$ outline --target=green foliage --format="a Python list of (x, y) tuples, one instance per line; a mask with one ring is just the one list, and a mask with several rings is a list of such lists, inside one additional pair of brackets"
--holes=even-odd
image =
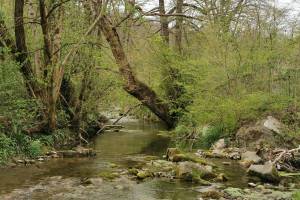
[(32, 158), (35, 158), (41, 155), (42, 153), (42, 143), (38, 140), (33, 140), (35, 141), (30, 141), (27, 152), (28, 152), (27, 155)]
[(0, 164), (1, 164), (6, 161), (12, 156), (15, 154), (15, 145), (16, 145), (12, 139), (1, 133), (0, 134)]
[(293, 200), (300, 200), (300, 191), (296, 191), (293, 195), (293, 197), (292, 195)]
[(208, 127), (208, 129), (204, 132), (203, 132), (196, 145), (196, 147), (206, 148), (207, 149), (211, 147), (216, 141), (220, 139), (220, 138), (225, 136), (224, 131), (224, 127), (221, 125), (215, 125), (217, 126)]
[(265, 116), (269, 114), (282, 112), (292, 104), (292, 98), (276, 95), (271, 95), (260, 92), (257, 93), (247, 94), (237, 97), (217, 98), (219, 97), (207, 97), (199, 99), (189, 108), (192, 115), (197, 121), (200, 124), (223, 124), (226, 132), (230, 132), (234, 131), (238, 127), (241, 122), (256, 120)]
[(17, 134), (11, 135), (11, 139), (13, 140), (16, 146), (16, 148), (15, 150), (18, 155), (22, 155), (27, 157), (34, 158), (42, 154), (42, 144), (39, 140), (31, 138), (28, 136), (22, 133)]
[(23, 156), (32, 158), (36, 158), (38, 156), (42, 154), (42, 143), (38, 140), (34, 140), (27, 136), (23, 134), (17, 134), (8, 136), (4, 134), (0, 134), (0, 164), (2, 164), (9, 160), (11, 157), (16, 156)]

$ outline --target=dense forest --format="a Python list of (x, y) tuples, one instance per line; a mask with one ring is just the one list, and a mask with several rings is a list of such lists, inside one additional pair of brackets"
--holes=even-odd
[[(108, 130), (117, 134), (127, 125), (121, 121), (130, 118), (148, 124), (162, 123), (164, 127), (157, 130), (162, 140), (170, 138), (166, 158), (180, 168), (180, 161), (198, 161), (203, 159), (224, 157), (236, 160), (234, 156), (254, 152), (265, 161), (270, 161), (277, 170), (297, 174), (299, 180), (300, 158), (299, 150), (300, 132), (300, 6), (296, 1), (294, 10), (288, 9), (274, 0), (83, 0), (0, 0), (0, 163), (6, 168), (15, 163), (42, 161), (44, 156), (52, 152), (81, 147), (75, 152), (88, 150), (95, 139), (104, 135), (109, 137)], [(139, 180), (151, 175), (139, 172), (135, 173), (131, 171)], [(257, 163), (252, 161), (246, 164), (249, 172)], [(279, 183), (273, 176), (266, 181)], [(189, 180), (197, 180), (192, 172)], [(192, 198), (174, 197), (171, 199), (194, 199)], [(296, 181), (296, 188), (300, 186)], [(238, 151), (232, 149), (245, 149)]]

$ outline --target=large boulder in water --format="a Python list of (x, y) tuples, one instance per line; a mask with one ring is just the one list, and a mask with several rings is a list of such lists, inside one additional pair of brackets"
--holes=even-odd
[(290, 138), (287, 134), (288, 130), (285, 125), (278, 121), (278, 120), (271, 116), (270, 116), (265, 119), (257, 122), (256, 124), (252, 125), (244, 126), (239, 129), (236, 135), (236, 139), (239, 146), (239, 147), (243, 147), (248, 149), (251, 150), (255, 150), (265, 147), (269, 148), (282, 147), (287, 147), (291, 146)]
[(252, 164), (258, 164), (262, 162), (262, 158), (261, 157), (257, 155), (255, 151), (247, 151), (241, 154), (241, 162), (240, 162), (243, 166), (248, 167)]
[(210, 166), (205, 166), (197, 163), (189, 162), (180, 162), (177, 167), (176, 172), (176, 177), (182, 180), (187, 181), (205, 184), (209, 184), (207, 182), (202, 179), (204, 179), (209, 180), (207, 179), (215, 178), (216, 176), (212, 171), (212, 167)]
[(277, 170), (275, 166), (270, 162), (266, 162), (265, 164), (261, 165), (256, 165), (254, 164), (250, 166), (247, 172), (250, 176), (254, 176), (258, 177), (262, 180), (268, 182), (276, 183), (280, 181), (279, 175)]

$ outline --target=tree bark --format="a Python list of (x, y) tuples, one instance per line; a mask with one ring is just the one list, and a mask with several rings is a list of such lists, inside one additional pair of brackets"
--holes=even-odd
[(161, 100), (154, 91), (145, 84), (138, 80), (135, 76), (126, 56), (123, 48), (118, 34), (115, 28), (111, 23), (107, 17), (108, 16), (103, 16), (100, 20), (102, 32), (110, 46), (114, 57), (119, 67), (120, 74), (124, 80), (124, 90), (139, 100), (164, 122), (170, 128), (174, 126), (174, 121), (169, 113), (169, 109), (168, 105)]
[(24, 13), (24, 0), (15, 0), (15, 4), (14, 19), (15, 27), (16, 49), (16, 61), (20, 63), (21, 67), (21, 71), (24, 77), (26, 83), (26, 87), (28, 91), (28, 93), (35, 97), (40, 96), (40, 92), (41, 92), (36, 83), (35, 80), (33, 72), (31, 63), (29, 58), (28, 53), (26, 42), (26, 38), (24, 26), (24, 21), (23, 17)]
[[(178, 53), (182, 54), (182, 31), (183, 25), (182, 27), (183, 22), (183, 18), (181, 16), (177, 16), (176, 18), (175, 33), (175, 47)], [(183, 0), (177, 0), (176, 5), (176, 13), (179, 14), (183, 14)]]
[(166, 12), (165, 9), (165, 5), (164, 0), (159, 0), (159, 14), (161, 15), (160, 18), (161, 31), (160, 32), (161, 36), (166, 44), (169, 44), (169, 37), (168, 18), (169, 17), (165, 16)]

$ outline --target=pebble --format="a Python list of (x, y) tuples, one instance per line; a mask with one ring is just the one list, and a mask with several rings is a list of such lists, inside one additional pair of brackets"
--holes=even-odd
[(254, 187), (258, 186), (254, 183), (250, 183), (252, 182), (248, 183), (248, 186), (250, 187)]
[(117, 185), (113, 187), (116, 189), (123, 190), (124, 188), (125, 187), (121, 185)]
[(223, 165), (230, 165), (232, 163), (228, 162), (222, 162)]
[(17, 160), (16, 162), (19, 164), (24, 164), (26, 162), (23, 160)]

